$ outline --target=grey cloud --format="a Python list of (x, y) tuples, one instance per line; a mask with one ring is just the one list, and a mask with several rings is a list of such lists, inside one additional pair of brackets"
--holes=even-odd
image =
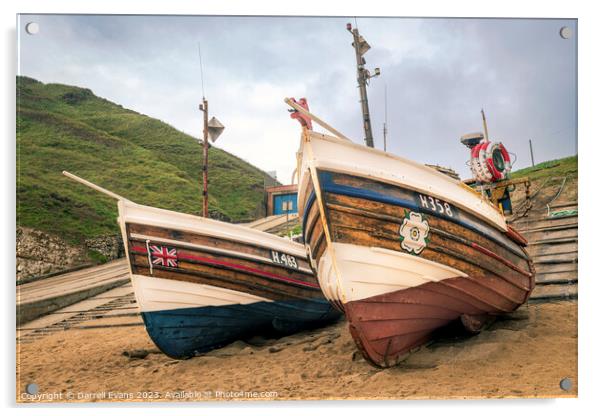
[[(28, 37), (21, 29), (20, 72), (47, 82), (58, 82), (88, 87), (101, 96), (167, 122), (188, 133), (198, 136), (200, 116), (197, 108), (201, 93), (197, 41), (202, 45), (206, 91), (215, 114), (228, 128), (218, 145), (267, 170), (277, 169), (280, 178), (290, 178), (299, 129), (288, 117), (282, 97), (306, 95), (314, 112), (359, 142), (363, 139), (351, 39), (344, 26), (348, 18), (151, 16), (22, 16), (22, 25), (31, 20), (40, 22), (41, 34)], [(458, 141), (461, 134), (481, 129), (479, 109), (485, 107), (492, 137), (502, 139), (509, 149), (518, 155), (517, 168), (529, 165), (528, 139), (533, 139), (537, 161), (566, 156), (576, 153), (576, 37), (563, 41), (557, 33), (562, 25), (577, 29), (575, 20), (437, 19), (359, 18), (359, 29), (373, 47), (366, 55), (369, 68), (382, 67), (382, 76), (371, 81), (369, 94), (376, 144), (381, 147), (384, 112), (384, 84), (388, 89), (389, 151), (420, 161), (451, 166), (467, 177), (467, 152)], [(240, 126), (228, 129), (229, 123), (251, 118), (257, 121), (246, 130)], [(262, 144), (262, 148), (247, 145), (250, 137)], [(283, 153), (266, 152), (271, 147)]]

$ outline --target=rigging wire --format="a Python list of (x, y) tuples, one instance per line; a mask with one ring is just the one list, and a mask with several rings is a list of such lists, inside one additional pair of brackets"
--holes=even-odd
[(385, 82), (384, 91), (384, 117), (383, 134), (384, 150), (386, 153), (387, 147), (387, 136), (388, 130), (387, 132), (388, 124), (388, 119), (387, 112), (388, 114), (387, 97), (387, 85)]
[(201, 78), (201, 83), (203, 100), (205, 99), (204, 80), (203, 72), (202, 57), (201, 51), (200, 42), (198, 42), (198, 49), (199, 59)]

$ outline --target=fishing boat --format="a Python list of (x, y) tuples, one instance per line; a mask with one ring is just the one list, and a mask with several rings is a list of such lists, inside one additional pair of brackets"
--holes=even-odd
[(161, 351), (172, 358), (187, 358), (225, 345), (241, 338), (269, 330), (290, 333), (336, 320), (341, 315), (323, 296), (307, 259), (304, 246), (290, 240), (243, 226), (137, 204), (65, 171), (69, 177), (117, 199), (119, 215), (118, 219), (128, 260), (135, 297), (149, 336)]
[[(480, 194), (459, 181), (434, 169), (386, 152), (356, 144), (310, 112), (305, 100), (285, 99), (293, 109), (292, 117), (301, 121), (302, 131), (297, 168), (299, 180), (298, 204), (302, 218), (303, 234), (310, 262), (317, 272), (319, 283), (326, 298), (346, 315), (351, 335), (366, 359), (377, 366), (387, 367), (397, 363), (431, 338), (435, 330), (458, 319), (471, 331), (477, 332), (490, 317), (514, 310), (527, 300), (534, 286), (534, 266), (525, 249), (527, 241), (507, 224), (501, 212)], [(323, 134), (313, 131), (313, 120), (332, 134)]]

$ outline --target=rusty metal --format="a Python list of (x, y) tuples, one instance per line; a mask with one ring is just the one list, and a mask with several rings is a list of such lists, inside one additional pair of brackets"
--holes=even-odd
[(208, 144), (208, 101), (203, 97), (203, 102), (198, 108), (204, 113), (203, 117), (204, 121), (203, 126), (203, 166), (202, 170), (203, 182), (203, 194), (202, 217), (208, 217)]
[[(358, 86), (360, 93), (360, 100), (362, 112), (363, 127), (365, 134), (365, 142), (368, 147), (374, 147), (374, 143), (370, 117), (367, 92), (367, 83), (371, 76), (364, 66), (366, 62), (362, 56), (371, 47), (359, 33), (357, 28), (351, 28), (350, 23), (347, 26), (348, 31), (352, 34), (353, 38), (352, 46), (354, 47), (356, 57), (357, 75)], [(380, 70), (377, 71), (376, 75), (379, 75)]]

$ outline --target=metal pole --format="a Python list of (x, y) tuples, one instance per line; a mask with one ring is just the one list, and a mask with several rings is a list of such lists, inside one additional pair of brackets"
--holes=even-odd
[(368, 147), (374, 147), (372, 131), (369, 110), (367, 93), (366, 89), (367, 81), (365, 70), (359, 47), (359, 32), (357, 28), (353, 28), (351, 32), (353, 36), (354, 42), (353, 42), (356, 55), (357, 71), (357, 79), (360, 92), (360, 99), (362, 111), (363, 123), (365, 134), (365, 142)]
[(489, 142), (489, 138), (487, 124), (485, 114), (483, 109), (481, 109), (482, 119), (483, 120), (484, 132), (485, 142)]
[(385, 97), (385, 120), (383, 126), (383, 132), (384, 150), (386, 153), (387, 149), (387, 101), (387, 87), (385, 83), (385, 88), (384, 93)]
[(529, 138), (530, 154), (532, 163), (532, 167), (536, 166), (535, 165), (534, 162), (534, 158), (532, 144), (531, 138), (530, 140)]
[(207, 100), (203, 96), (203, 104), (199, 106), (200, 110), (204, 112), (203, 137), (203, 202), (202, 217), (208, 217), (208, 104)]

